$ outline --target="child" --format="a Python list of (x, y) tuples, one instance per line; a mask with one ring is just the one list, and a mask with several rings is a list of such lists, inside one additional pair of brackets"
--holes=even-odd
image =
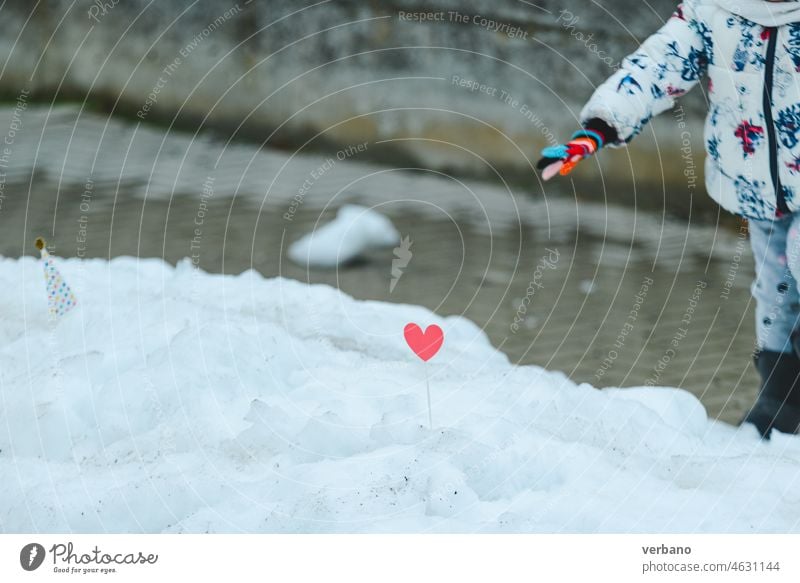
[(795, 434), (800, 426), (800, 302), (800, 237), (800, 21), (800, 3), (796, 0), (685, 0), (666, 24), (623, 62), (620, 69), (599, 87), (581, 112), (582, 127), (566, 145), (544, 148), (539, 166), (545, 181), (557, 173), (568, 174), (579, 161), (606, 145), (622, 146), (635, 137), (652, 117), (672, 107), (675, 98), (692, 88), (706, 74), (709, 78), (709, 110), (705, 125), (706, 159), (706, 187), (712, 197), (725, 209), (748, 219), (757, 275), (751, 291), (756, 301), (757, 350), (754, 359), (762, 384), (757, 401), (741, 422), (753, 424), (767, 440), (772, 429)]

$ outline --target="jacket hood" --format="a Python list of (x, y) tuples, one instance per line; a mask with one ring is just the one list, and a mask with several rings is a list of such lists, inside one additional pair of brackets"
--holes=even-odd
[(727, 11), (764, 26), (779, 26), (795, 22), (800, 22), (800, 2), (796, 0), (788, 0), (777, 2), (771, 2), (767, 0), (713, 0), (717, 5)]

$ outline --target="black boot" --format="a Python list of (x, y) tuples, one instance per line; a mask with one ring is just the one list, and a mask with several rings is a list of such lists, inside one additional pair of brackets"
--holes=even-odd
[(800, 359), (796, 354), (768, 351), (760, 351), (754, 358), (755, 366), (761, 378), (761, 389), (755, 404), (742, 421), (742, 423), (752, 423), (765, 439), (769, 439), (771, 430), (775, 429), (784, 433), (796, 433), (800, 424)]

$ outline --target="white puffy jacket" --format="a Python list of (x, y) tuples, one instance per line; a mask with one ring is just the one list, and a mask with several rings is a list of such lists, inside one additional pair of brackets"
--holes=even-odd
[(731, 212), (753, 219), (771, 219), (780, 214), (800, 210), (800, 3), (795, 0), (772, 2), (764, 0), (685, 0), (666, 24), (634, 53), (624, 60), (619, 71), (599, 87), (581, 113), (581, 119), (601, 118), (618, 131), (619, 145), (632, 139), (652, 117), (672, 107), (675, 99), (695, 85), (706, 73), (709, 78), (709, 110), (705, 125), (706, 161), (705, 170), (707, 191), (720, 205)]

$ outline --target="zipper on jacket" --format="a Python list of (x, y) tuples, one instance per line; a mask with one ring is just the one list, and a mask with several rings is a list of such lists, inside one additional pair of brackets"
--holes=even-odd
[(770, 171), (772, 182), (776, 196), (777, 208), (780, 214), (789, 214), (790, 211), (786, 203), (780, 183), (778, 161), (777, 141), (772, 109), (772, 100), (774, 77), (775, 56), (778, 33), (778, 27), (768, 27), (769, 34), (766, 58), (763, 97), (763, 106), (768, 139)]

